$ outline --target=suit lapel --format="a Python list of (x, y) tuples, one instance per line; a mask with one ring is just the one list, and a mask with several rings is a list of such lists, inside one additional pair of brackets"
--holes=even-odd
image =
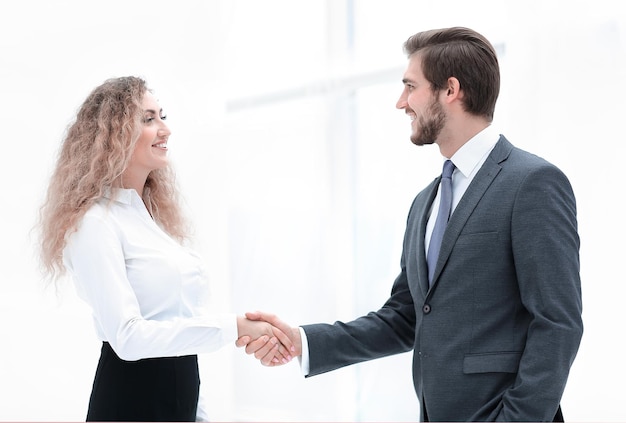
[(479, 202), (502, 168), (500, 164), (507, 158), (514, 146), (502, 135), (496, 145), (468, 187), (451, 216), (443, 236), (442, 244), (434, 275), (433, 288), (437, 283), (440, 275), (463, 228)]

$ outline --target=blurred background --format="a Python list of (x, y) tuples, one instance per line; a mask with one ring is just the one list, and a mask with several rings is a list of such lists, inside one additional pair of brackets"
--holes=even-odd
[[(626, 66), (626, 15), (618, 11), (618, 0), (434, 1), (406, 0), (226, 0), (146, 1), (21, 0), (3, 3), (0, 18), (0, 122), (5, 154), (0, 170), (3, 187), (0, 228), (0, 421), (83, 421), (100, 348), (87, 307), (77, 299), (71, 283), (62, 283), (58, 291), (44, 286), (38, 268), (33, 227), (64, 131), (90, 90), (112, 76), (144, 76), (159, 98), (173, 132), (168, 146), (195, 230), (194, 247), (203, 255), (210, 270), (215, 312), (271, 311), (293, 325), (353, 319), (384, 304), (398, 270), (406, 216), (413, 197), (440, 172), (441, 157), (436, 146), (418, 148), (409, 143), (410, 120), (395, 107), (406, 62), (401, 44), (416, 31), (449, 26), (468, 26), (486, 35), (498, 49), (502, 72), (502, 88), (494, 122), (513, 144), (551, 160), (569, 176), (578, 199), (585, 333), (562, 402), (567, 421), (625, 421), (622, 383), (625, 378), (623, 297), (626, 292), (623, 268), (623, 198), (607, 208), (599, 203), (623, 192), (618, 177), (625, 152), (623, 131)], [(213, 421), (417, 421), (419, 409), (411, 381), (411, 353), (360, 364), (304, 380), (296, 362), (274, 369), (265, 368), (234, 345), (201, 357), (202, 388)]]

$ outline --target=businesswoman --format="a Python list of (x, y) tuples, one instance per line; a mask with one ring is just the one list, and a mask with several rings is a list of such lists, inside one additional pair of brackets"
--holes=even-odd
[(197, 354), (211, 352), (243, 335), (256, 339), (263, 337), (276, 341), (276, 360), (290, 360), (288, 349), (292, 345), (287, 337), (268, 323), (254, 322), (238, 316), (212, 314), (207, 308), (207, 277), (200, 258), (186, 246), (186, 224), (177, 201), (178, 193), (168, 158), (169, 129), (158, 101), (140, 77), (123, 77), (108, 80), (93, 90), (82, 105), (64, 137), (41, 211), (41, 250), (43, 266), (53, 281), (66, 272), (71, 275), (79, 296), (91, 307), (96, 334), (102, 342), (101, 356), (96, 371), (86, 420), (113, 421), (192, 421), (206, 418), (206, 411), (199, 407), (199, 377)]

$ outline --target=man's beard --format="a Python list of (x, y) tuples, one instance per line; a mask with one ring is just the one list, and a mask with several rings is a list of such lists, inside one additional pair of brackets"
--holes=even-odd
[(446, 116), (442, 107), (435, 97), (428, 110), (428, 117), (420, 116), (417, 125), (417, 131), (412, 134), (410, 138), (413, 144), (420, 146), (424, 145), (433, 144), (439, 136), (446, 122)]

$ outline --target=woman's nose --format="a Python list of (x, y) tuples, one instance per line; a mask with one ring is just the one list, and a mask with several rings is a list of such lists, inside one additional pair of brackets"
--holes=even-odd
[(171, 132), (168, 126), (164, 123), (163, 123), (161, 127), (156, 134), (161, 137), (169, 136), (171, 133)]
[(162, 136), (168, 136), (172, 133), (171, 132), (169, 128), (166, 123), (162, 120), (160, 120), (160, 125), (157, 135)]

